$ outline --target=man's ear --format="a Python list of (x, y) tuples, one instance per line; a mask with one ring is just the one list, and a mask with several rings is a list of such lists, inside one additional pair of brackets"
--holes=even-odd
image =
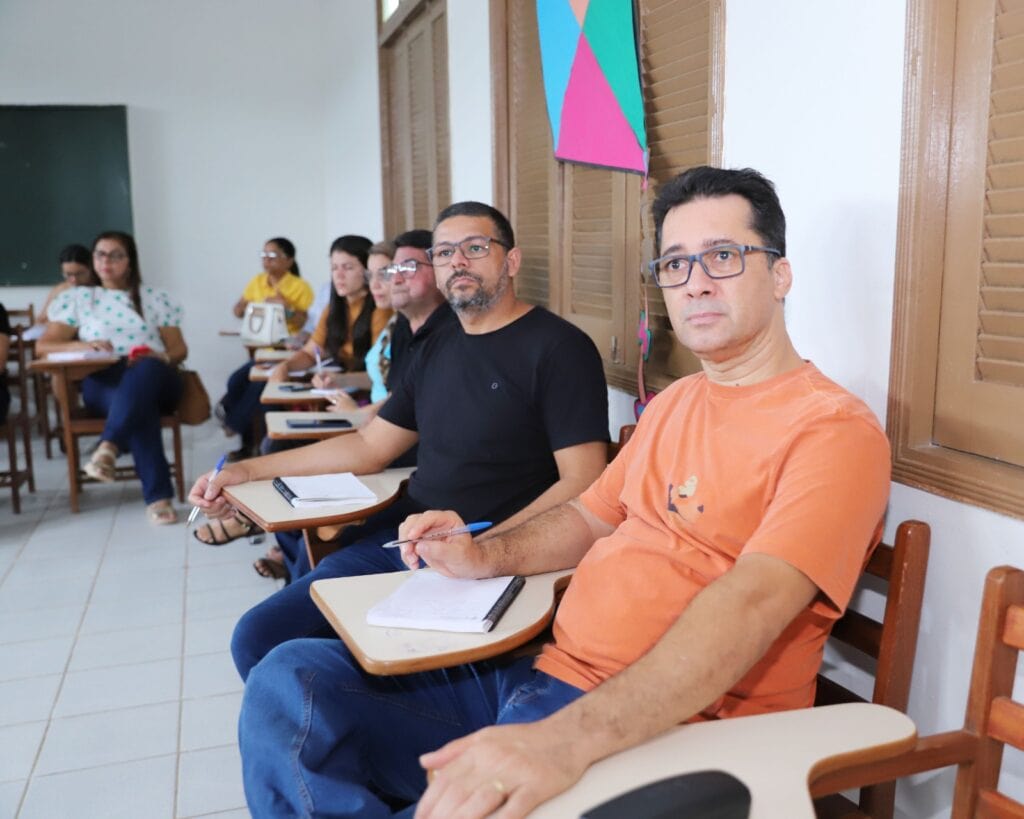
[(506, 256), (507, 272), (510, 277), (515, 277), (520, 269), (522, 257), (521, 251), (519, 247), (514, 247), (509, 250), (508, 251)]
[(771, 269), (771, 274), (773, 278), (773, 292), (774, 296), (777, 301), (783, 301), (791, 288), (792, 284), (792, 270), (788, 259), (783, 257), (776, 260)]

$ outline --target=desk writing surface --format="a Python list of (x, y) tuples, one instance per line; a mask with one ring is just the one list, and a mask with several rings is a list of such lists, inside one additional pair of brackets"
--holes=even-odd
[(266, 361), (262, 362), (257, 361), (250, 369), (249, 374), (249, 380), (254, 381), (267, 382), (271, 374), (277, 365), (275, 362), (270, 362)]
[(296, 392), (280, 389), (285, 386), (301, 386), (306, 387), (310, 385), (297, 382), (288, 381), (286, 382), (268, 382), (262, 391), (260, 399), (261, 403), (267, 405), (290, 405), (301, 404), (313, 406), (323, 405), (327, 403), (327, 396), (314, 396), (307, 390)]
[(377, 500), (373, 503), (360, 502), (315, 508), (295, 509), (274, 489), (270, 480), (255, 481), (224, 488), (225, 498), (268, 532), (332, 525), (363, 517), (387, 506), (396, 498), (403, 482), (411, 475), (415, 468), (392, 468), (372, 475), (360, 475), (359, 479), (376, 495)]
[(295, 351), (270, 347), (260, 347), (254, 351), (254, 362), (261, 363), (271, 362), (276, 363), (287, 360), (295, 354)]
[(636, 787), (677, 774), (716, 769), (730, 773), (744, 782), (751, 792), (750, 819), (813, 819), (815, 815), (808, 787), (809, 778), (852, 762), (891, 758), (913, 747), (917, 730), (908, 716), (893, 709), (869, 703), (853, 703), (683, 725), (643, 744), (594, 763), (575, 786), (531, 812), (531, 819), (561, 819), (579, 816), (584, 811)]
[[(267, 412), (265, 416), (268, 437), (275, 440), (320, 440), (354, 432), (366, 423), (371, 414), (360, 408), (359, 410), (335, 412), (319, 411)], [(288, 426), (288, 420), (335, 420), (337, 419), (346, 419), (353, 425), (348, 428), (292, 428)]]
[(485, 633), (460, 633), (372, 626), (366, 624), (366, 612), (408, 578), (408, 571), (316, 580), (310, 590), (311, 597), (366, 671), (373, 674), (401, 674), (446, 667), (496, 656), (524, 644), (543, 630), (550, 620), (554, 610), (555, 592), (568, 584), (572, 569), (527, 576), (527, 583), (492, 631)]

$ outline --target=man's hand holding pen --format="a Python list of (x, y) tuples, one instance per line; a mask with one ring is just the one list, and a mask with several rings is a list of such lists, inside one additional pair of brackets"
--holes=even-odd
[(440, 573), (450, 577), (467, 578), (481, 578), (493, 576), (493, 572), (488, 564), (484, 551), (470, 533), (458, 535), (442, 539), (416, 541), (416, 538), (434, 533), (459, 528), (466, 524), (455, 511), (429, 511), (424, 513), (410, 516), (399, 527), (398, 538), (402, 540), (408, 539), (414, 541), (400, 546), (403, 562), (412, 569), (418, 568), (421, 560)]
[(190, 503), (197, 507), (210, 519), (224, 519), (229, 517), (234, 513), (234, 509), (225, 499), (221, 491), (223, 487), (248, 482), (250, 479), (243, 463), (237, 463), (226, 466), (219, 471), (206, 473), (198, 478), (190, 490), (188, 498)]

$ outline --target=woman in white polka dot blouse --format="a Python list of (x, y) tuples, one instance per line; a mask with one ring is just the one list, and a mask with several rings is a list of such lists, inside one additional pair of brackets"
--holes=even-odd
[(168, 462), (164, 453), (159, 418), (176, 407), (182, 392), (182, 382), (176, 366), (186, 358), (187, 348), (181, 331), (182, 305), (164, 290), (142, 284), (136, 245), (131, 235), (111, 230), (98, 236), (92, 245), (93, 263), (102, 287), (73, 287), (58, 295), (49, 308), (50, 323), (36, 346), (40, 355), (58, 351), (89, 350), (112, 352), (120, 357), (119, 362), (86, 378), (82, 383), (82, 396), (88, 410), (107, 417), (100, 442), (83, 471), (103, 482), (115, 480), (115, 460), (120, 453), (130, 450), (141, 481), (149, 519), (156, 524), (174, 524), (178, 516), (171, 502), (173, 491)]

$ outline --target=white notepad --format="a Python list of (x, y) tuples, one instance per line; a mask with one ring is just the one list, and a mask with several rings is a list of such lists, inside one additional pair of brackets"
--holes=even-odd
[(505, 576), (479, 580), (450, 578), (430, 570), (421, 569), (416, 571), (390, 595), (369, 609), (366, 616), (367, 624), (376, 626), (458, 632), (489, 632), (521, 589), (524, 582), (522, 577)]
[(91, 360), (112, 359), (117, 358), (116, 353), (108, 351), (86, 350), (74, 350), (70, 351), (51, 352), (47, 354), (46, 359), (55, 362), (70, 362)]
[(351, 472), (306, 476), (288, 476), (274, 479), (274, 486), (294, 508), (310, 508), (360, 503), (374, 503), (377, 499), (376, 494), (371, 490)]

